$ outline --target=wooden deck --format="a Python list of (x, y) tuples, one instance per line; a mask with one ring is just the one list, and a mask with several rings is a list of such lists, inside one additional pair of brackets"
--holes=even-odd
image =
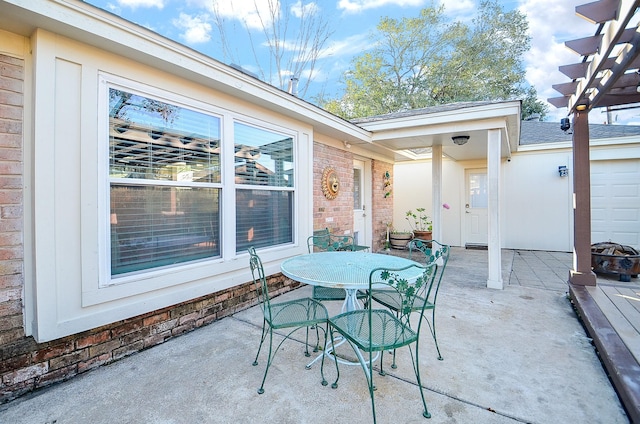
[(570, 295), (583, 322), (599, 353), (604, 366), (610, 377), (630, 418), (633, 423), (640, 423), (640, 283), (637, 278), (632, 278), (630, 283), (626, 282), (618, 282), (611, 278), (598, 276), (597, 285), (589, 287), (570, 285)]

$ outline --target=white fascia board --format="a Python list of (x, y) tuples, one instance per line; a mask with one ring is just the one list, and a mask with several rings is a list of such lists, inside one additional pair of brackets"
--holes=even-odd
[(513, 101), (479, 106), (441, 112), (418, 115), (412, 115), (379, 120), (380, 121), (364, 122), (359, 124), (361, 127), (374, 132), (390, 130), (395, 130), (399, 128), (416, 127), (423, 127), (437, 125), (449, 124), (462, 125), (462, 123), (473, 121), (485, 121), (494, 118), (504, 118), (510, 115), (516, 115), (519, 120), (520, 109), (520, 105), (519, 101)]
[(408, 126), (399, 126), (395, 128), (390, 128), (386, 130), (375, 130), (372, 137), (373, 142), (406, 137), (416, 137), (461, 132), (495, 129), (506, 129), (506, 121), (503, 116), (498, 118), (452, 122), (434, 122), (429, 125), (420, 126), (416, 125)]

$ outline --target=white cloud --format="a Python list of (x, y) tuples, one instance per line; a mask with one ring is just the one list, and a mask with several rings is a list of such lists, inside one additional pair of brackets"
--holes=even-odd
[(303, 5), (302, 0), (298, 0), (297, 2), (292, 5), (290, 9), (292, 14), (296, 17), (300, 18), (304, 16), (311, 16), (316, 14), (320, 9), (318, 5), (314, 1)]
[(267, 27), (271, 25), (270, 4), (274, 4), (275, 9), (280, 11), (280, 2), (277, 0), (257, 0), (253, 1), (243, 0), (187, 0), (189, 5), (209, 10), (212, 13), (217, 13), (221, 18), (229, 20), (237, 20), (245, 24), (248, 28), (253, 29), (262, 30), (264, 24)]
[(180, 36), (189, 44), (194, 44), (207, 42), (210, 40), (212, 27), (208, 22), (209, 18), (207, 14), (203, 15), (193, 16), (184, 13), (180, 13), (179, 18), (172, 20), (173, 25), (185, 31)]
[(165, 5), (163, 0), (117, 0), (117, 2), (120, 6), (127, 7), (134, 9), (139, 8), (137, 7), (148, 8), (155, 7), (159, 9), (163, 9)]
[(337, 57), (346, 57), (351, 58), (353, 56), (371, 48), (371, 42), (367, 34), (355, 34), (357, 35), (350, 36), (341, 40), (331, 41), (327, 47), (322, 52), (318, 58)]
[(339, 0), (337, 8), (347, 13), (359, 13), (369, 9), (373, 9), (387, 6), (410, 7), (419, 7), (427, 4), (428, 0)]
[(470, 11), (475, 11), (476, 6), (474, 0), (440, 0), (440, 4), (444, 5), (445, 9), (445, 13), (450, 14), (460, 12)]
[[(528, 17), (531, 38), (531, 49), (525, 57), (526, 75), (527, 81), (537, 89), (539, 99), (544, 101), (552, 97), (561, 97), (560, 93), (553, 89), (552, 85), (571, 81), (568, 77), (560, 72), (557, 67), (579, 62), (582, 58), (564, 46), (564, 41), (590, 36), (595, 33), (596, 26), (579, 17), (575, 13), (575, 6), (583, 4), (585, 0), (567, 0), (560, 2), (556, 0), (523, 0), (519, 9)], [(566, 115), (566, 109), (560, 109), (550, 106), (549, 119)]]

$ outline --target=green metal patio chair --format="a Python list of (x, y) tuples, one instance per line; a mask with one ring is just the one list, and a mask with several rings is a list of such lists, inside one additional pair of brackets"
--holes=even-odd
[[(408, 242), (409, 258), (421, 263), (431, 264), (432, 262), (435, 266), (435, 271), (432, 275), (432, 280), (429, 284), (425, 284), (416, 295), (416, 304), (412, 306), (413, 311), (419, 312), (424, 309), (431, 310), (431, 321), (423, 313), (421, 316), (427, 323), (435, 344), (437, 351), (439, 360), (443, 360), (438, 345), (435, 322), (436, 303), (442, 276), (446, 267), (450, 252), (450, 246), (441, 243), (435, 240), (427, 240), (415, 239)], [(382, 290), (374, 290), (371, 297), (380, 304), (399, 314), (402, 306), (401, 300), (394, 291)], [(392, 367), (396, 369), (395, 353), (394, 351)]]
[[(329, 319), (331, 343), (335, 342), (334, 333), (338, 334), (348, 341), (354, 350), (365, 373), (372, 405), (373, 421), (376, 424), (375, 398), (374, 393), (376, 389), (373, 379), (373, 368), (374, 354), (378, 351), (381, 357), (379, 375), (385, 375), (382, 365), (382, 356), (385, 351), (394, 351), (398, 348), (408, 346), (411, 353), (411, 357), (423, 407), (423, 415), (426, 419), (431, 417), (426, 404), (420, 375), (419, 360), (419, 334), (423, 319), (419, 320), (417, 329), (412, 328), (409, 321), (412, 313), (419, 302), (417, 295), (425, 285), (429, 285), (433, 279), (432, 275), (435, 271), (435, 263), (423, 266), (418, 264), (396, 269), (377, 268), (372, 271), (369, 278), (368, 305), (372, 305), (371, 293), (379, 289), (394, 292), (402, 305), (397, 315), (387, 308), (379, 309), (369, 308), (342, 313)], [(337, 376), (331, 387), (337, 388), (340, 376), (338, 363), (335, 359)], [(418, 312), (423, 315), (428, 303), (424, 302)], [(408, 280), (406, 275), (412, 275), (416, 279)]]
[[(269, 338), (269, 349), (265, 371), (258, 394), (264, 393), (264, 385), (268, 371), (279, 348), (297, 330), (306, 328), (305, 356), (309, 358), (309, 327), (313, 326), (322, 328), (326, 345), (328, 322), (328, 314), (326, 308), (318, 301), (307, 297), (278, 303), (271, 302), (262, 263), (253, 246), (248, 249), (250, 256), (250, 267), (263, 312), (263, 320), (262, 333), (259, 348), (253, 363), (254, 367), (258, 365), (258, 358), (263, 344), (268, 334)], [(273, 350), (273, 332), (280, 329), (291, 329), (277, 346)], [(316, 343), (316, 351), (320, 349), (318, 336)], [(327, 385), (323, 375), (323, 384)]]
[[(310, 253), (325, 251), (354, 251), (355, 245), (353, 241), (353, 237), (346, 235), (340, 236), (331, 234), (327, 228), (314, 231), (314, 234), (307, 239), (308, 251)], [(333, 301), (344, 300), (346, 296), (344, 289), (340, 288), (333, 288), (318, 286), (313, 286), (312, 298), (321, 301)], [(358, 291), (358, 297), (361, 298), (362, 294)]]

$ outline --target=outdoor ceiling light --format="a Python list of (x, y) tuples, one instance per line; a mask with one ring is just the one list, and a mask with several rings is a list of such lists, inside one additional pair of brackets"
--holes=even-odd
[(454, 144), (461, 146), (467, 143), (470, 137), (471, 136), (465, 135), (459, 135), (457, 136), (453, 136), (452, 138), (452, 142), (453, 140)]

